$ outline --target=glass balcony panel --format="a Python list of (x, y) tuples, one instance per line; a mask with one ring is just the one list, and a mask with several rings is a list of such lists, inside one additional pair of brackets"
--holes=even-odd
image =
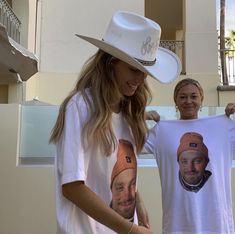
[(21, 109), (20, 137), (19, 150), (19, 164), (53, 164), (55, 152), (55, 146), (48, 143), (51, 131), (54, 125), (58, 112), (59, 106), (23, 106), (22, 104)]
[[(50, 105), (46, 106), (41, 106), (37, 105), (33, 106), (27, 106), (22, 105), (21, 108), (20, 134), (19, 141), (19, 165), (50, 165), (54, 163), (55, 146), (48, 143), (50, 135), (58, 114), (59, 106)], [(178, 114), (173, 106), (148, 106), (146, 110), (156, 110), (160, 114), (161, 118), (166, 120), (175, 119), (179, 118)], [(203, 117), (224, 114), (224, 107), (203, 107), (199, 113), (199, 117)], [(138, 165), (143, 167), (150, 166), (157, 166), (153, 155), (149, 154), (139, 154)], [(153, 121), (147, 121), (148, 127), (153, 127), (156, 123)], [(234, 157), (234, 167), (235, 165), (235, 142), (233, 147)], [(235, 115), (230, 117), (235, 121)]]

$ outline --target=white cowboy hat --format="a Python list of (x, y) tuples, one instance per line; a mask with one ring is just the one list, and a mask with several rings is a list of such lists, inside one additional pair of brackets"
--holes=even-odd
[(161, 32), (160, 26), (155, 22), (147, 18), (131, 12), (123, 11), (118, 11), (113, 15), (106, 32), (102, 40), (101, 40), (77, 34), (75, 35), (85, 40), (111, 55), (129, 64), (163, 83), (168, 83), (176, 79), (179, 75), (181, 71), (181, 63), (177, 55), (167, 49), (159, 47)]

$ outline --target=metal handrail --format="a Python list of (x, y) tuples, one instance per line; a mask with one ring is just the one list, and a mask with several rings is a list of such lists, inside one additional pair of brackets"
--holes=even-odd
[(218, 69), (221, 79), (221, 84), (222, 82), (221, 62), (221, 57), (220, 59), (221, 52), (223, 52), (225, 56), (224, 56), (226, 60), (226, 66), (228, 81), (229, 85), (235, 85), (235, 50), (231, 49), (222, 49), (224, 50), (219, 50), (218, 52), (219, 64)]
[(19, 43), (20, 43), (20, 31), (21, 23), (13, 11), (11, 7), (6, 0), (0, 0), (0, 23), (6, 27), (6, 30), (9, 36), (14, 40)]
[(160, 42), (160, 46), (162, 47), (170, 50), (176, 54), (177, 54), (181, 61), (182, 65), (182, 70), (181, 74), (185, 74), (186, 73), (185, 66), (185, 54), (184, 41), (172, 40), (161, 40)]

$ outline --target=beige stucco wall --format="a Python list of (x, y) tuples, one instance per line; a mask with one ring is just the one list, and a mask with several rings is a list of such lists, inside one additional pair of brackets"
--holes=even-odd
[(36, 166), (21, 167), (17, 166), (18, 135), (19, 125), (19, 107), (15, 104), (2, 104), (0, 107), (0, 114), (1, 118), (0, 129), (0, 183), (1, 187), (0, 198), (0, 233), (5, 234), (43, 234), (51, 234), (55, 233), (55, 213), (54, 192), (53, 169), (51, 166), (38, 167)]
[[(196, 79), (200, 82), (204, 90), (205, 96), (203, 106), (225, 106), (229, 102), (234, 102), (235, 98), (235, 91), (226, 92), (228, 91), (220, 92), (218, 95), (217, 88), (219, 84), (219, 79), (218, 75), (190, 74), (192, 75), (182, 75), (176, 80), (170, 84), (163, 84), (157, 81), (150, 77), (147, 78), (148, 83), (152, 92), (153, 97), (152, 101), (149, 105), (169, 106), (174, 105), (173, 100), (173, 91), (176, 83), (181, 79), (188, 77)], [(39, 100), (58, 105), (68, 94), (73, 88), (76, 82), (78, 77), (78, 73), (43, 73), (38, 73), (26, 83), (26, 99), (30, 100), (37, 96)]]
[[(81, 1), (72, 1), (68, 2), (64, 0), (39, 1), (35, 0), (30, 1), (26, 0), (13, 1), (13, 5), (20, 17), (25, 23), (28, 16), (28, 28), (22, 28), (24, 40), (31, 51), (35, 52), (39, 59), (39, 64), (40, 72), (35, 75), (24, 84), (9, 85), (9, 88), (4, 88), (0, 102), (7, 99), (9, 103), (21, 102), (23, 100), (30, 100), (36, 97), (40, 100), (59, 105), (72, 88), (77, 80), (78, 74), (84, 61), (97, 49), (88, 43), (74, 36), (74, 33), (80, 33), (101, 38), (104, 32), (111, 15), (118, 9), (125, 10), (130, 10), (138, 13), (145, 14), (160, 23), (163, 29), (185, 31), (182, 35), (182, 39), (186, 41), (185, 48), (186, 57), (187, 75), (180, 78), (189, 77), (197, 79), (201, 82), (206, 94), (204, 104), (212, 106), (217, 105), (223, 106), (234, 100), (235, 92), (228, 92), (218, 93), (216, 88), (219, 83), (219, 77), (217, 70), (217, 41), (215, 11), (215, 0), (209, 0), (205, 2), (203, 0), (195, 1), (191, 0), (174, 2), (173, 8), (178, 9), (170, 14), (162, 14), (167, 6), (160, 1), (147, 1), (137, 0), (134, 5), (131, 0), (127, 1), (122, 0), (118, 2), (107, 0), (100, 5), (100, 1), (95, 1), (91, 4)], [(166, 85), (155, 82), (149, 77), (149, 82), (153, 92), (153, 99), (151, 105), (174, 105), (171, 98), (174, 86), (177, 80), (171, 84)], [(210, 11), (210, 16), (204, 21), (199, 21), (195, 19), (204, 17)], [(167, 34), (162, 39), (175, 39)], [(30, 9), (28, 13), (24, 15), (26, 9)], [(38, 6), (38, 13), (36, 16), (36, 6)], [(153, 9), (156, 9), (156, 16), (154, 13)], [(88, 13), (91, 17), (86, 17)], [(99, 7), (103, 9), (98, 11)], [(201, 9), (202, 3), (204, 7)], [(37, 17), (37, 25), (35, 21)]]
[(12, 0), (12, 7), (14, 10), (14, 12), (17, 16), (21, 23), (21, 25), (20, 32), (21, 30), (20, 39), (20, 44), (26, 48), (28, 48), (28, 31), (29, 13), (29, 0)]
[(156, 21), (160, 25), (162, 29), (162, 33), (161, 38), (163, 40), (177, 40), (176, 35), (176, 31), (184, 29), (183, 28), (183, 1), (181, 0), (173, 0), (175, 1), (169, 0), (160, 1), (152, 0), (145, 0), (145, 15), (150, 18)]
[(134, 4), (132, 0), (119, 0), (118, 2), (114, 0), (103, 0), (102, 3), (97, 0), (91, 1), (78, 1), (74, 0), (70, 1), (62, 0), (51, 0), (49, 1), (41, 1), (41, 34), (39, 40), (41, 44), (40, 51), (40, 71), (44, 72), (69, 73), (75, 73), (79, 72), (82, 65), (87, 58), (96, 51), (96, 48), (90, 44), (75, 36), (75, 34), (81, 34), (93, 37), (102, 38), (111, 17), (116, 10), (123, 10), (132, 11), (140, 14), (144, 14), (144, 0), (136, 0)]
[(8, 103), (8, 86), (6, 85), (0, 85), (0, 103)]
[(219, 94), (218, 99), (219, 97), (219, 103), (222, 107), (225, 104), (232, 102), (234, 103), (235, 101), (235, 91), (220, 91)]
[[(205, 1), (201, 0), (193, 1), (195, 0), (183, 0), (184, 18), (185, 47), (186, 67), (186, 71), (190, 74), (211, 74), (213, 75), (218, 73), (218, 61), (217, 56), (218, 46), (216, 26), (216, 6), (214, 0), (209, 0)], [(210, 17), (208, 17), (208, 12), (210, 12)]]
[[(96, 48), (88, 43), (74, 36), (75, 33), (83, 34), (101, 38), (105, 31), (108, 22), (111, 16), (116, 9), (129, 10), (139, 13), (145, 14), (158, 22), (159, 19), (163, 29), (171, 27), (174, 30), (185, 30), (182, 40), (186, 40), (185, 49), (187, 64), (187, 75), (179, 78), (190, 77), (199, 80), (203, 87), (205, 92), (205, 96), (204, 105), (211, 106), (224, 106), (231, 97), (231, 95), (227, 98), (226, 91), (221, 98), (216, 89), (219, 84), (219, 78), (217, 66), (217, 38), (215, 12), (209, 9), (215, 9), (215, 0), (210, 0), (206, 1), (200, 0), (196, 2), (192, 0), (177, 2), (173, 6), (179, 9), (170, 15), (161, 13), (166, 11), (166, 3), (159, 1), (136, 1), (134, 5), (129, 1), (119, 1), (119, 4), (107, 0), (103, 3), (106, 7), (99, 11), (100, 3), (95, 1), (92, 5), (82, 2), (74, 1), (69, 4), (65, 4), (65, 0), (61, 0), (56, 3), (56, 11), (53, 11), (54, 5), (54, 0), (50, 1), (40, 1), (41, 13), (40, 27), (41, 31), (38, 35), (38, 42), (41, 46), (38, 55), (40, 59), (40, 72), (26, 82), (25, 97), (28, 100), (38, 96), (39, 100), (54, 104), (60, 104), (74, 86), (77, 80), (78, 74), (84, 62), (90, 55), (96, 51)], [(172, 98), (173, 89), (178, 79), (174, 82), (166, 85), (155, 81), (150, 77), (148, 81), (152, 90), (153, 98), (151, 105), (174, 105)], [(204, 21), (199, 21), (194, 19), (206, 17), (210, 11), (210, 16)], [(71, 13), (63, 18), (61, 16), (66, 9)], [(92, 17), (87, 18), (88, 12)], [(153, 9), (157, 9), (155, 16)], [(174, 38), (167, 38), (165, 34), (165, 39), (176, 39)], [(174, 16), (178, 19), (174, 21)], [(202, 3), (204, 7), (201, 10)]]
[(69, 73), (42, 72), (35, 74), (27, 83), (26, 94), (26, 98), (27, 100), (31, 100), (36, 97), (40, 100), (48, 103), (55, 104), (60, 104), (63, 100), (74, 87), (78, 77), (78, 73)]
[[(217, 106), (218, 104), (218, 100), (216, 88), (219, 84), (218, 79), (218, 75), (206, 75), (202, 74), (200, 75), (196, 74), (193, 74), (189, 75), (182, 75), (176, 80), (170, 84), (161, 84), (157, 82), (151, 78), (148, 79), (149, 85), (151, 89), (153, 95), (153, 99), (151, 105), (170, 106), (174, 105), (173, 96), (174, 88), (177, 82), (182, 79), (190, 77), (191, 78), (198, 80), (202, 86), (204, 90), (205, 96), (203, 104), (205, 106)], [(225, 103), (221, 103), (222, 106)]]

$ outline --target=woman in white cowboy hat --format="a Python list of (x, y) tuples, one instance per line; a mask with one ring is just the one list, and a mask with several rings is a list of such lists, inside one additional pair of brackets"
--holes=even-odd
[[(104, 37), (100, 40), (80, 35), (77, 36), (91, 43), (99, 48), (96, 54), (91, 57), (87, 62), (74, 89), (61, 105), (59, 114), (51, 136), (50, 141), (56, 144), (56, 196), (58, 233), (74, 234), (133, 233), (152, 233), (148, 228), (137, 225), (136, 213), (127, 218), (119, 214), (109, 206), (112, 198), (110, 187), (112, 170), (117, 160), (117, 154), (120, 140), (128, 141), (133, 147), (135, 157), (144, 144), (147, 128), (145, 121), (145, 107), (151, 97), (149, 89), (145, 80), (148, 74), (163, 83), (170, 82), (177, 78), (182, 67), (176, 55), (167, 50), (158, 47), (161, 33), (159, 25), (151, 20), (139, 15), (128, 12), (118, 11), (113, 16)], [(123, 210), (128, 210), (130, 205), (128, 201), (119, 204)], [(124, 154), (127, 154), (126, 159), (128, 164), (129, 153), (124, 149)], [(119, 191), (125, 187), (120, 185)]]

